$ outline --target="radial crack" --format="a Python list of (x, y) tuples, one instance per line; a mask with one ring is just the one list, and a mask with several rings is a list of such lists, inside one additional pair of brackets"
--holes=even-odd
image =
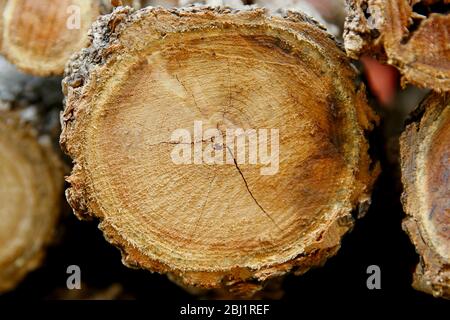
[(229, 147), (230, 146), (226, 146), (227, 149), (230, 153), (232, 155), (235, 166), (243, 180), (243, 181), (250, 196), (251, 196), (255, 203), (260, 209), (272, 222), (281, 232), (282, 230), (276, 222), (272, 217), (261, 205), (257, 200), (250, 189), (247, 181), (239, 167), (234, 155), (231, 151)]
[(197, 144), (208, 143), (212, 141), (210, 140), (205, 140), (203, 139), (201, 140), (190, 142), (170, 141), (162, 141), (150, 144), (147, 144), (148, 147), (151, 147), (158, 146), (166, 144), (167, 145), (193, 145)]
[(196, 98), (191, 90), (188, 90), (184, 83), (179, 79), (177, 74), (176, 73), (175, 78), (179, 84), (183, 87), (187, 94), (189, 94), (192, 98), (195, 105), (195, 106), (200, 113), (202, 116), (203, 114), (203, 113), (202, 109), (198, 106)]

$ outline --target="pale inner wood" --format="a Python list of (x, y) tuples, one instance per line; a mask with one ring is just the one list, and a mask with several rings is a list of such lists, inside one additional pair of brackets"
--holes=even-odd
[[(206, 34), (197, 33), (183, 34), (183, 41), (168, 37), (149, 46), (149, 50), (135, 62), (121, 61), (121, 70), (127, 70), (122, 81), (109, 82), (109, 100), (93, 109), (85, 137), (86, 169), (94, 201), (104, 216), (104, 222), (113, 227), (120, 236), (141, 252), (160, 261), (189, 270), (220, 270), (237, 266), (257, 267), (290, 259), (317, 238), (343, 207), (349, 212), (348, 203), (354, 181), (353, 167), (358, 160), (346, 152), (355, 148), (357, 136), (352, 130), (358, 125), (352, 112), (343, 112), (344, 107), (337, 98), (331, 99), (335, 92), (332, 72), (323, 64), (311, 70), (311, 61), (317, 58), (315, 49), (306, 44), (301, 50), (291, 48), (277, 39), (254, 30), (242, 35), (231, 29)], [(261, 165), (175, 165), (169, 155), (175, 146), (169, 142), (172, 131), (182, 128), (192, 129), (194, 121), (203, 121), (204, 128), (280, 129), (280, 171), (274, 176), (260, 176)]]
[(33, 194), (27, 195), (28, 190), (26, 181), (27, 179), (26, 174), (30, 174), (26, 163), (22, 157), (16, 153), (12, 152), (15, 148), (2, 139), (0, 141), (0, 193), (0, 244), (2, 255), (7, 253), (11, 250), (11, 245), (19, 232), (21, 221), (26, 222), (34, 195)]

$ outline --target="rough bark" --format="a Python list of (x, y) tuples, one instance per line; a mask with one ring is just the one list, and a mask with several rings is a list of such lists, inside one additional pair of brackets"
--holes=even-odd
[(441, 95), (433, 94), (426, 99), (415, 113), (412, 122), (407, 128), (401, 139), (402, 181), (404, 186), (403, 203), (407, 216), (403, 225), (420, 255), (420, 261), (415, 273), (413, 285), (416, 289), (441, 297), (450, 298), (450, 206), (449, 201), (450, 193), (449, 184), (450, 164), (449, 159), (450, 147), (449, 143), (450, 135), (450, 94)]
[[(22, 70), (28, 73), (39, 76), (62, 75), (66, 63), (72, 54), (85, 46), (89, 42), (87, 33), (91, 25), (100, 14), (111, 12), (112, 8), (109, 0), (23, 0), (2, 0), (0, 6), (0, 53)], [(139, 1), (121, 1), (125, 5), (139, 5)]]
[[(299, 13), (290, 13), (283, 17), (269, 17), (262, 9), (243, 11), (194, 7), (187, 9), (146, 8), (138, 11), (120, 7), (110, 15), (103, 16), (94, 24), (90, 47), (80, 52), (68, 65), (63, 85), (66, 98), (61, 145), (74, 162), (74, 168), (67, 180), (71, 186), (66, 192), (69, 203), (80, 218), (97, 217), (107, 240), (121, 249), (125, 265), (168, 274), (179, 283), (207, 288), (224, 287), (241, 292), (258, 291), (266, 280), (291, 272), (300, 274), (315, 266), (320, 266), (339, 249), (341, 237), (354, 226), (354, 216), (364, 213), (370, 201), (370, 193), (378, 167), (369, 159), (367, 136), (377, 119), (368, 106), (363, 85), (355, 86), (356, 73), (334, 39), (309, 18)], [(170, 140), (175, 129), (192, 128), (194, 121), (203, 121), (204, 129), (247, 128), (278, 128), (280, 132), (280, 165), (278, 173), (272, 176), (259, 174), (263, 165), (238, 164), (234, 148), (225, 143), (215, 143), (214, 153), (221, 150), (233, 160), (225, 165), (194, 164), (177, 166), (171, 159), (173, 148), (182, 144)]]
[(450, 49), (448, 45), (450, 41), (450, 17), (448, 13), (450, 6), (450, 0), (413, 1), (405, 0), (392, 1), (388, 0), (347, 0), (349, 13), (346, 22), (344, 37), (347, 54), (356, 59), (362, 54), (375, 55), (398, 68), (403, 76), (403, 83), (409, 82), (418, 86), (430, 88), (440, 92), (450, 90)]
[[(326, 30), (335, 36), (340, 36), (341, 31), (337, 24), (331, 22), (323, 18), (322, 14), (307, 0), (257, 0), (253, 1), (231, 0), (178, 0), (178, 6), (182, 7), (190, 5), (200, 5), (229, 7), (235, 9), (246, 9), (251, 4), (253, 7), (266, 8), (271, 15), (285, 15), (287, 11), (299, 11), (310, 16), (315, 19), (325, 27), (328, 29)], [(340, 11), (344, 12), (344, 5), (338, 1), (334, 0), (333, 3), (333, 14), (338, 15)]]
[(176, 7), (185, 7), (193, 5), (202, 6), (206, 6), (215, 7), (219, 6), (224, 7), (229, 7), (235, 9), (245, 9), (247, 5), (247, 4), (240, 0), (180, 0), (176, 2)]

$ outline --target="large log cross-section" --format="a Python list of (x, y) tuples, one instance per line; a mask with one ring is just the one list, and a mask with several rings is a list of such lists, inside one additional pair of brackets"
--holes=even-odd
[[(303, 273), (311, 267), (321, 265), (339, 249), (341, 237), (354, 225), (353, 213), (365, 213), (378, 167), (369, 158), (367, 135), (378, 119), (367, 105), (364, 86), (356, 81), (357, 74), (334, 39), (311, 19), (299, 13), (290, 13), (283, 17), (269, 17), (263, 9), (245, 10), (199, 8), (177, 9), (147, 8), (136, 11), (119, 6), (112, 14), (101, 17), (94, 25), (90, 47), (82, 51), (68, 64), (64, 87), (66, 97), (61, 144), (74, 161), (67, 198), (78, 216), (100, 218), (100, 227), (108, 240), (122, 250), (124, 264), (168, 274), (180, 283), (204, 287), (230, 287), (245, 291), (258, 290), (265, 280), (290, 272)], [(204, 133), (213, 128), (223, 133), (230, 129), (257, 130), (260, 140), (262, 130), (277, 137), (269, 147), (272, 154), (279, 148), (278, 168), (264, 175), (267, 165), (259, 160), (265, 149), (259, 146), (257, 162), (239, 160), (240, 154), (226, 140), (198, 135), (192, 129), (201, 122)], [(173, 161), (173, 152), (191, 145), (193, 150), (184, 165)], [(188, 140), (172, 141), (173, 133), (183, 129), (194, 137)], [(195, 157), (206, 153), (214, 154), (214, 159), (224, 164), (211, 163)]]

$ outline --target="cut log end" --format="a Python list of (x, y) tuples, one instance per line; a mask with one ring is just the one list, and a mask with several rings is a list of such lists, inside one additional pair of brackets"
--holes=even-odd
[[(113, 5), (110, 0), (38, 0), (3, 0), (0, 4), (0, 53), (5, 56), (20, 69), (28, 73), (39, 76), (62, 75), (66, 64), (72, 54), (84, 47), (88, 42), (88, 30), (100, 14), (111, 13)], [(142, 5), (140, 0), (123, 0), (119, 5), (128, 5), (138, 8)]]
[(19, 68), (29, 73), (41, 76), (58, 75), (63, 73), (65, 64), (72, 54), (86, 45), (88, 41), (87, 31), (100, 13), (100, 0), (60, 0), (56, 2), (52, 0), (7, 0), (3, 2), (0, 21), (0, 30), (2, 34), (0, 44), (0, 52)]
[(349, 12), (346, 22), (344, 35), (346, 51), (351, 57), (355, 59), (364, 54), (377, 55), (384, 60), (398, 68), (402, 74), (404, 83), (408, 82), (421, 87), (431, 88), (438, 92), (450, 91), (450, 50), (448, 45), (449, 41), (450, 19), (448, 12), (450, 8), (449, 0), (418, 1), (398, 0), (399, 1), (383, 0), (372, 1), (362, 0), (347, 0)]
[(44, 247), (49, 241), (54, 229), (59, 211), (59, 207), (61, 196), (63, 174), (61, 164), (52, 147), (39, 140), (36, 134), (19, 120), (16, 113), (1, 111), (0, 116), (0, 182), (0, 201), (2, 205), (0, 211), (0, 264), (0, 292), (4, 292), (15, 287), (19, 281), (23, 279), (27, 273), (37, 267), (42, 259)]
[[(263, 10), (238, 11), (227, 9), (198, 8), (171, 10), (148, 8), (137, 11), (119, 7), (113, 14), (101, 18), (93, 27), (94, 39), (89, 50), (82, 52), (69, 63), (64, 84), (66, 98), (61, 145), (76, 163), (68, 182), (72, 185), (67, 191), (68, 201), (80, 217), (100, 217), (100, 226), (109, 241), (122, 249), (125, 264), (169, 274), (182, 283), (204, 287), (237, 287), (254, 289), (257, 285), (242, 285), (248, 282), (258, 283), (293, 270), (301, 273), (313, 266), (320, 265), (339, 248), (341, 236), (353, 226), (352, 212), (366, 206), (375, 174), (372, 170), (365, 135), (377, 120), (365, 101), (364, 87), (354, 88), (355, 73), (344, 54), (329, 35), (301, 14), (290, 14), (286, 17), (268, 17)], [(175, 149), (200, 145), (200, 153), (205, 154), (212, 137), (195, 136), (194, 122), (202, 121), (203, 130), (215, 129), (223, 135), (229, 129), (279, 129), (279, 167), (271, 174), (262, 174), (269, 164), (242, 162), (232, 145), (216, 136), (209, 151), (224, 161), (223, 165), (202, 163), (175, 164), (172, 156)], [(189, 141), (172, 141), (173, 133), (183, 128), (194, 137)]]
[(414, 277), (414, 288), (439, 296), (450, 298), (450, 206), (448, 200), (450, 196), (449, 182), (450, 166), (449, 158), (450, 148), (448, 142), (450, 138), (450, 94), (443, 95), (433, 94), (422, 103), (419, 111), (421, 118), (410, 124), (401, 139), (402, 171), (402, 178), (404, 186), (403, 202), (407, 217), (404, 222), (404, 227), (410, 236), (421, 258)]

